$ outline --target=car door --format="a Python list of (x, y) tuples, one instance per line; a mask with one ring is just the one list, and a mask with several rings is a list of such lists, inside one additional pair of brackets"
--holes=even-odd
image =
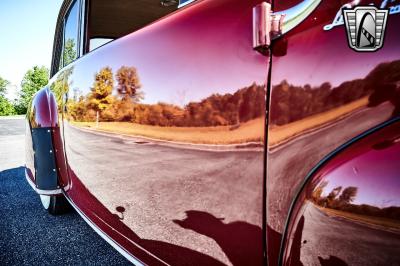
[[(112, 39), (89, 30), (81, 37), (86, 55), (63, 68), (66, 99), (64, 103), (64, 140), (70, 182), (66, 194), (75, 206), (100, 234), (105, 235), (121, 251), (135, 257), (143, 263), (185, 265), (259, 265), (263, 263), (263, 226), (264, 156), (266, 84), (269, 58), (252, 49), (252, 9), (259, 1), (224, 0), (220, 1), (203, 0), (180, 8), (163, 18), (90, 52), (95, 42), (105, 43)], [(112, 31), (110, 25), (122, 27), (123, 12), (114, 20), (103, 23), (100, 19), (113, 12), (110, 3), (98, 1), (103, 5), (95, 12), (91, 3), (86, 3), (86, 29), (97, 24)], [(146, 1), (138, 1), (137, 8), (145, 13), (160, 6), (146, 6)], [(167, 8), (169, 1), (162, 1)], [(132, 9), (130, 16), (135, 17)]]
[[(372, 128), (399, 116), (399, 77), (400, 41), (396, 26), (399, 25), (398, 1), (281, 1), (275, 0), (274, 5), (275, 11), (281, 11), (291, 17), (295, 6), (306, 3), (316, 9), (299, 25), (280, 39), (276, 40), (272, 55), (271, 89), (269, 112), (267, 156), (267, 201), (266, 206), (268, 247), (281, 247), (281, 237), (289, 220), (288, 216), (295, 203), (297, 194), (305, 183), (309, 173), (324, 162), (328, 155), (336, 149)], [(304, 228), (299, 225), (296, 238), (289, 240), (297, 243), (291, 251), (293, 257), (288, 265), (331, 263), (338, 265), (355, 265), (380, 264), (379, 260), (371, 260), (375, 256), (383, 258), (391, 252), (388, 244), (385, 255), (381, 254), (382, 250), (372, 252), (374, 242), (363, 233), (353, 233), (345, 237), (330, 227), (322, 227), (328, 222), (311, 215), (302, 220)], [(352, 9), (358, 6), (367, 6), (371, 4), (388, 12), (387, 23), (382, 47), (378, 51), (360, 52), (351, 48), (347, 39), (345, 21), (342, 15), (342, 8)], [(379, 184), (378, 179), (374, 183), (365, 181), (356, 202), (360, 204), (368, 204), (377, 194), (371, 192), (379, 189), (370, 184)], [(268, 259), (271, 265), (275, 265), (278, 261), (279, 248), (268, 248)], [(361, 178), (367, 172), (354, 166), (353, 172)], [(353, 246), (361, 246), (365, 248), (355, 250)], [(377, 206), (390, 206), (388, 202)], [(316, 228), (323, 228), (324, 234)], [(346, 181), (351, 184), (349, 176)]]

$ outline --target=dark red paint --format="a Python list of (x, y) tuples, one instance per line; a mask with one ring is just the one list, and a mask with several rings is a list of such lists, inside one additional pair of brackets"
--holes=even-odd
[[(148, 265), (170, 264), (175, 265), (245, 265), (278, 264), (280, 245), (284, 244), (283, 262), (288, 265), (313, 264), (331, 265), (362, 264), (352, 259), (362, 251), (352, 250), (344, 256), (339, 249), (345, 249), (340, 232), (319, 240), (334, 243), (334, 251), (323, 254), (315, 237), (321, 232), (329, 232), (337, 218), (311, 219), (305, 208), (311, 204), (310, 197), (324, 178), (343, 187), (358, 186), (360, 195), (366, 191), (363, 201), (355, 199), (354, 204), (371, 204), (371, 198), (399, 201), (396, 164), (399, 160), (398, 122), (354, 144), (336, 156), (317, 173), (293, 202), (308, 173), (328, 154), (338, 147), (374, 127), (399, 115), (399, 82), (400, 38), (396, 28), (400, 18), (397, 14), (389, 17), (384, 47), (376, 53), (356, 53), (348, 47), (343, 24), (325, 32), (323, 26), (330, 24), (345, 1), (323, 1), (305, 21), (273, 43), (270, 58), (252, 50), (252, 9), (260, 1), (221, 0), (202, 0), (180, 10), (148, 26), (89, 53), (63, 69), (50, 80), (49, 87), (38, 92), (33, 101), (28, 118), (31, 127), (50, 127), (54, 129), (53, 143), (58, 151), (56, 155), (60, 181), (66, 195), (92, 223), (128, 253)], [(173, 106), (178, 114), (192, 115), (186, 120), (170, 118), (164, 125), (157, 125), (157, 119), (146, 121), (133, 120), (132, 115), (121, 118), (120, 112), (133, 106), (121, 100), (117, 72), (125, 67), (136, 70), (144, 97), (134, 104), (153, 111), (155, 118), (162, 117), (161, 104)], [(99, 129), (95, 123), (96, 112), (90, 106), (97, 73), (110, 71), (113, 82), (112, 95), (120, 108), (99, 111)], [(377, 254), (390, 254), (399, 244), (386, 232), (378, 232), (377, 236), (393, 246), (370, 252), (371, 263)], [(27, 131), (27, 174), (34, 172), (31, 138)], [(274, 1), (274, 11), (280, 11), (293, 6), (301, 1)], [(339, 169), (346, 169), (357, 174), (347, 180), (332, 174)], [(219, 97), (227, 99), (221, 111), (209, 102)], [(398, 263), (397, 257), (383, 255), (375, 262)], [(237, 116), (235, 124), (222, 115), (227, 109)], [(209, 111), (208, 121), (196, 107), (202, 103)], [(334, 201), (318, 201), (326, 204), (312, 209), (317, 213)], [(378, 162), (380, 177), (374, 175), (373, 162)], [(76, 116), (76, 106), (84, 109), (85, 116)], [(251, 105), (236, 105), (238, 97), (243, 103), (250, 100)], [(350, 166), (355, 159), (361, 165), (355, 169)], [(136, 135), (128, 130), (134, 121)], [(291, 204), (295, 206), (293, 215), (288, 218)], [(270, 114), (266, 123), (265, 110)], [(287, 237), (281, 242), (286, 229)], [(289, 228), (284, 227), (289, 218)]]
[[(128, 252), (139, 259), (150, 264), (163, 261), (175, 265), (201, 264), (206, 265), (219, 265), (233, 263), (237, 265), (261, 265), (263, 261), (263, 244), (262, 221), (265, 105), (268, 58), (252, 50), (252, 8), (257, 2), (229, 1), (201, 1), (136, 32), (110, 43), (88, 54), (65, 68), (50, 81), (50, 87), (55, 88), (60, 80), (64, 79), (67, 93), (63, 123), (64, 131), (65, 151), (69, 169), (69, 182), (65, 193), (101, 230), (114, 239)], [(184, 105), (191, 104), (195, 105), (214, 95), (223, 95), (233, 102), (241, 90), (258, 103), (258, 111), (245, 105), (235, 112), (244, 120), (241, 124), (254, 125), (256, 132), (248, 131), (249, 139), (240, 137), (235, 140), (226, 137), (241, 129), (241, 125), (227, 123), (224, 128), (226, 132), (220, 141), (229, 140), (221, 145), (210, 137), (195, 138), (204, 131), (213, 132), (215, 126), (207, 124), (206, 119), (194, 113), (183, 129), (172, 120), (161, 128), (172, 137), (172, 142), (157, 136), (129, 137), (102, 135), (82, 127), (83, 121), (93, 121), (93, 110), (88, 109), (83, 112), (87, 117), (81, 118), (75, 116), (73, 104), (81, 97), (89, 106), (92, 90), (96, 81), (94, 75), (100, 71), (111, 72), (114, 79), (113, 94), (118, 95), (118, 83), (116, 75), (124, 66), (136, 70), (144, 97), (139, 103), (158, 108), (158, 102), (174, 105), (184, 112)], [(100, 127), (117, 120), (125, 127), (129, 121), (121, 120), (111, 112), (107, 116), (100, 114)], [(141, 122), (143, 126), (152, 127), (151, 123)], [(175, 132), (184, 138), (174, 139)]]
[[(383, 49), (372, 53), (362, 53), (356, 52), (348, 47), (344, 25), (337, 26), (327, 31), (323, 29), (325, 25), (331, 24), (340, 8), (348, 1), (322, 1), (315, 11), (301, 24), (277, 41), (273, 46), (269, 107), (267, 161), (266, 206), (268, 247), (279, 247), (290, 206), (305, 177), (324, 157), (336, 148), (373, 127), (399, 115), (399, 104), (400, 94), (398, 84), (399, 80), (398, 71), (400, 63), (399, 36), (397, 32), (400, 16), (395, 14), (389, 16)], [(272, 266), (278, 262), (279, 248), (267, 248), (268, 259)], [(301, 1), (274, 1), (275, 10), (280, 11), (292, 6)], [(273, 52), (287, 46), (284, 51)], [(380, 7), (381, 1), (374, 1)], [(361, 0), (361, 4), (370, 4)]]
[(28, 119), (30, 122), (31, 128), (50, 127), (58, 127), (58, 113), (56, 104), (54, 96), (50, 90), (46, 87), (37, 92), (32, 101), (30, 106), (30, 110), (28, 110)]
[[(400, 202), (398, 196), (400, 192), (399, 168), (396, 162), (400, 162), (400, 121), (394, 123), (367, 136), (335, 155), (311, 176), (300, 193), (289, 220), (285, 242), (285, 253), (283, 259), (285, 265), (306, 265), (319, 263), (338, 263), (335, 265), (396, 265), (400, 260), (397, 250), (400, 248)], [(351, 198), (346, 197), (346, 189), (354, 191)]]

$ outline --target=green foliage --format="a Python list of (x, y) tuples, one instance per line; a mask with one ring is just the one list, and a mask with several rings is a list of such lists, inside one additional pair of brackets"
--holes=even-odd
[(13, 104), (8, 101), (4, 96), (0, 96), (0, 116), (3, 116), (16, 114)]
[(38, 67), (40, 66), (35, 66), (26, 72), (21, 83), (21, 90), (15, 108), (18, 114), (25, 114), (27, 110), (28, 105), (32, 98), (35, 93), (42, 88), (48, 83), (49, 73), (48, 69), (44, 66)]
[(75, 44), (75, 40), (71, 38), (66, 40), (63, 52), (63, 65), (65, 66), (69, 64), (76, 59), (77, 56), (76, 51)]
[(9, 83), (8, 81), (0, 77), (0, 116), (11, 115), (15, 114), (15, 110), (13, 104), (9, 102), (7, 98), (5, 97), (6, 91), (6, 87)]
[(73, 67), (69, 67), (61, 72), (58, 76), (55, 82), (51, 84), (50, 89), (53, 93), (56, 99), (57, 105), (59, 112), (62, 110), (63, 105), (64, 95), (69, 91), (71, 86), (70, 77), (72, 75), (73, 71)]
[(10, 82), (6, 80), (1, 77), (0, 78), (0, 97), (4, 97), (6, 92), (6, 87), (9, 83)]

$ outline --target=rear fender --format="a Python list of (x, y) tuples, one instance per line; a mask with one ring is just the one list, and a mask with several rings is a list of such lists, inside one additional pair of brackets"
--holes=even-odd
[(397, 252), (400, 247), (400, 185), (399, 181), (400, 173), (400, 118), (396, 118), (374, 129), (373, 129), (341, 147), (313, 170), (305, 181), (292, 206), (281, 246), (281, 265), (288, 265), (378, 265), (399, 265), (400, 257)]
[(63, 152), (61, 141), (56, 141), (55, 138), (60, 138), (60, 128), (58, 122), (58, 114), (56, 101), (52, 92), (46, 87), (36, 93), (28, 109), (27, 115), (26, 144), (26, 176), (28, 181), (38, 194), (49, 195), (55, 195), (63, 193), (61, 189), (62, 185), (61, 179), (59, 176), (60, 172), (59, 161), (57, 161), (57, 154), (60, 153), (60, 158)]

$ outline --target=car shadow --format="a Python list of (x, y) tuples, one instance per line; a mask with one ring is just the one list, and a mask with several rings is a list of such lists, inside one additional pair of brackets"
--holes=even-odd
[(263, 265), (262, 239), (262, 229), (259, 227), (243, 221), (236, 221), (228, 223), (224, 223), (224, 218), (218, 218), (206, 212), (193, 210), (190, 210), (186, 212), (187, 217), (182, 220), (173, 220), (173, 222), (186, 229), (192, 230), (215, 240), (229, 259), (233, 265)]

